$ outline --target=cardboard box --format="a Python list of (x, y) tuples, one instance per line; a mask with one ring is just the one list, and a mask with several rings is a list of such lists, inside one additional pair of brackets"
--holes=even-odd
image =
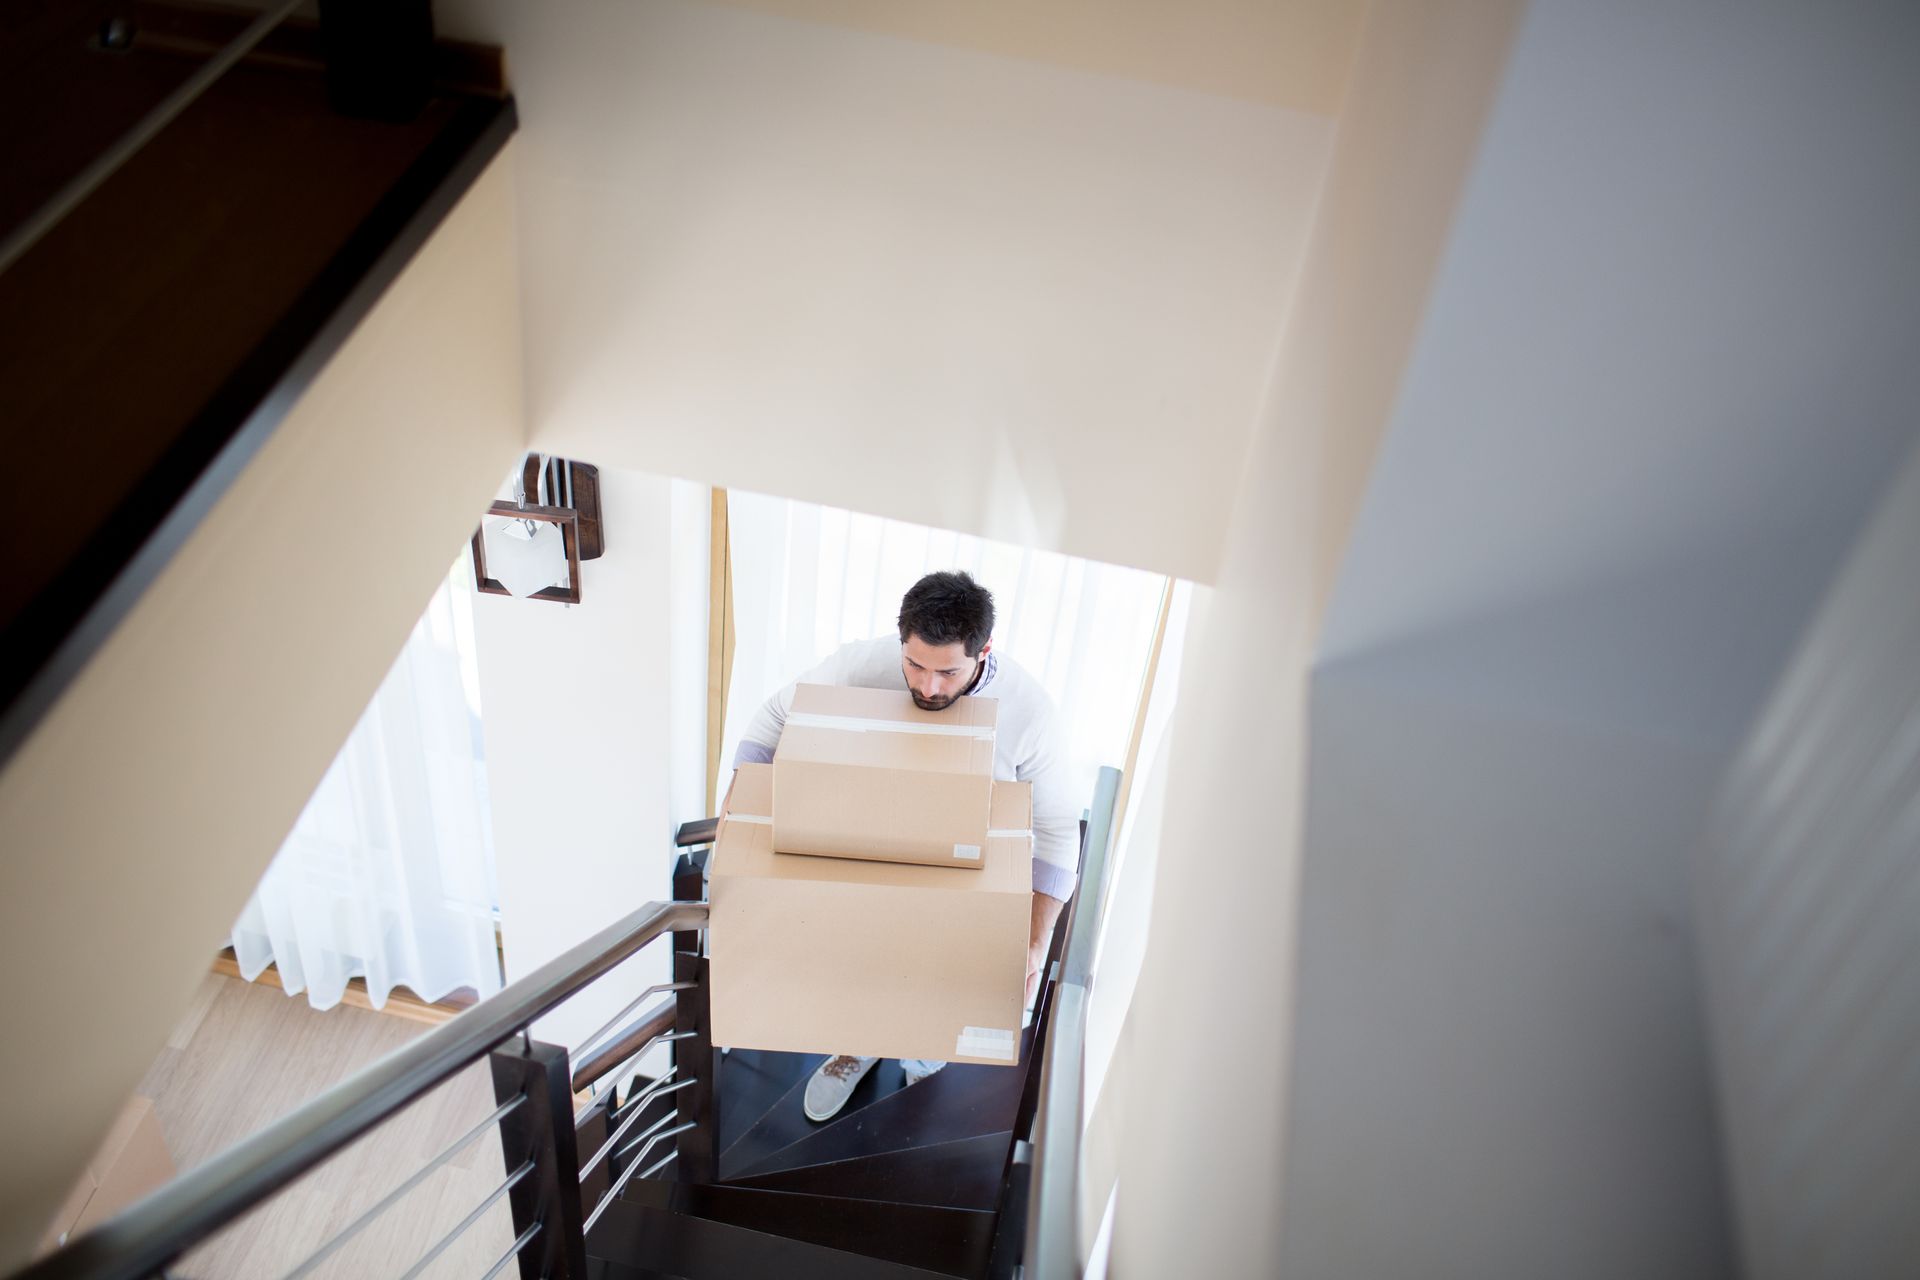
[(994, 699), (965, 697), (943, 711), (922, 711), (907, 692), (799, 684), (773, 761), (773, 848), (779, 852), (981, 868), (989, 828), (997, 703)]
[(41, 1242), (39, 1252), (47, 1253), (108, 1219), (172, 1179), (176, 1172), (163, 1139), (152, 1101), (137, 1095), (126, 1105)]
[(737, 774), (709, 867), (709, 936), (712, 1036), (717, 1045), (808, 1053), (852, 1054), (1010, 1065), (1018, 1061), (1031, 904), (1031, 788), (1026, 784), (995, 784), (992, 801), (993, 825), (1018, 833), (990, 838), (979, 870), (778, 854), (771, 842), (772, 766), (746, 765)]

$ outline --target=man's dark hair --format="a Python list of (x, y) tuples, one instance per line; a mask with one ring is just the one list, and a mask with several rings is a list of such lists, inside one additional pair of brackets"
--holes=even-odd
[(941, 571), (925, 575), (905, 593), (897, 622), (902, 642), (915, 635), (933, 646), (962, 642), (969, 657), (977, 657), (992, 635), (996, 615), (991, 594), (964, 572)]

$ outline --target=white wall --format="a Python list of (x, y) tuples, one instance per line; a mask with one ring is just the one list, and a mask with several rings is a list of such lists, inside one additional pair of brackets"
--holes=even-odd
[(1306, 848), (1302, 869), (1282, 1271), (1291, 1277), (1541, 1275), (1706, 1277), (1732, 1274), (1682, 852), (1697, 832), (1723, 757), (1648, 734), (1610, 733), (1452, 699), (1444, 688), (1403, 689), (1361, 671), (1315, 677)]
[[(1738, 3), (1583, 5), (1546, 0), (1533, 4), (1461, 212), (1328, 624), (1324, 653), (1339, 660), (1499, 613), (1554, 607), (1600, 582), (1645, 595), (1621, 625), (1642, 627), (1631, 660), (1592, 668), (1576, 711), (1636, 692), (1642, 659), (1668, 639), (1661, 618), (1671, 606), (1690, 609), (1687, 673), (1716, 681), (1707, 700), (1665, 699), (1672, 732), (1721, 740), (1740, 723), (1782, 656), (1775, 617), (1804, 618), (1810, 587), (1825, 580), (1907, 439), (1920, 378), (1911, 356), (1920, 322), (1920, 256), (1908, 251), (1920, 203), (1920, 150), (1905, 145), (1920, 110), (1920, 79), (1910, 74), (1920, 37), (1920, 11), (1896, 0), (1751, 5)], [(1773, 646), (1756, 661), (1712, 643), (1738, 623), (1766, 632)], [(1639, 699), (1621, 715), (1637, 721), (1663, 712)], [(1668, 580), (1686, 589), (1656, 599)]]
[(1913, 977), (1920, 957), (1920, 819), (1915, 781), (1920, 762), (1920, 597), (1912, 570), (1920, 560), (1920, 452), (1915, 453), (1854, 551), (1728, 773), (1693, 869), (1728, 1157), (1746, 1273), (1760, 1280), (1816, 1275), (1889, 1276), (1911, 1273), (1920, 1254), (1920, 1228), (1912, 1211), (1920, 1186), (1920, 991)]
[[(602, 466), (600, 476), (606, 554), (582, 565), (582, 602), (575, 606), (486, 595), (475, 598), (474, 614), (507, 975), (512, 982), (646, 902), (670, 898), (674, 831), (679, 823), (704, 815), (707, 529), (704, 487)], [(662, 940), (534, 1026), (535, 1037), (574, 1048), (650, 984), (669, 980), (670, 958)]]
[(537, 442), (559, 453), (869, 512), (1204, 580), (1217, 570), (1229, 491), (1247, 447), (1325, 162), (1331, 127), (1325, 116), (980, 52), (680, 0), (575, 0), (545, 5), (472, 0), (445, 6), (448, 27), (505, 44), (524, 121), (523, 217), (530, 408)]
[(9, 1158), (0, 1170), (0, 1268), (25, 1256), (207, 972), (213, 949), (233, 921), (417, 620), (505, 466), (524, 445), (510, 151), (495, 161), (364, 319), (0, 775), (6, 891), (0, 894), (0, 959), (8, 976), (0, 1002), (0, 1123)]
[(1698, 986), (1686, 864), (1716, 779), (1914, 431), (1920, 325), (1920, 154), (1909, 143), (1920, 108), (1920, 15), (1905, 5), (1592, 4), (1538, 0), (1529, 9), (1460, 207), (1337, 584), (1314, 676), (1281, 1262), (1290, 1276), (1715, 1276), (1735, 1269)]

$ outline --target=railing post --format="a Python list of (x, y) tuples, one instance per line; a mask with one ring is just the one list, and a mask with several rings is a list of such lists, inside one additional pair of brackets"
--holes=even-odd
[(586, 1280), (586, 1259), (579, 1177), (579, 1160), (573, 1117), (568, 1054), (563, 1047), (516, 1037), (489, 1054), (497, 1101), (504, 1102), (523, 1092), (528, 1100), (500, 1121), (502, 1154), (509, 1175), (531, 1160), (534, 1171), (511, 1190), (509, 1197), (516, 1237), (538, 1221), (541, 1231), (518, 1256), (522, 1280)]
[[(673, 980), (697, 984), (676, 994), (675, 1032), (689, 1035), (672, 1046), (677, 1080), (696, 1079), (696, 1083), (676, 1094), (676, 1124), (695, 1124), (677, 1137), (676, 1177), (679, 1181), (708, 1184), (718, 1182), (720, 1104), (717, 1086), (720, 1062), (709, 1035), (709, 986), (703, 930), (686, 930), (673, 933)], [(701, 855), (682, 855), (676, 866), (673, 887), (675, 901), (700, 901), (706, 897), (705, 862), (711, 851)]]

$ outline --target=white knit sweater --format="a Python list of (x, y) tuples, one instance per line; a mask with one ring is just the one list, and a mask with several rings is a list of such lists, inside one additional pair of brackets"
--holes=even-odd
[[(1064, 753), (1061, 749), (1054, 703), (1039, 682), (1023, 669), (989, 650), (982, 679), (967, 696), (987, 696), (997, 700), (994, 772), (997, 779), (1032, 783), (1035, 839), (1034, 890), (1065, 901), (1072, 895), (1077, 862), (1079, 805), (1067, 789)], [(734, 765), (770, 761), (779, 742), (797, 682), (907, 691), (897, 633), (849, 643), (768, 699), (750, 723), (736, 751)]]

